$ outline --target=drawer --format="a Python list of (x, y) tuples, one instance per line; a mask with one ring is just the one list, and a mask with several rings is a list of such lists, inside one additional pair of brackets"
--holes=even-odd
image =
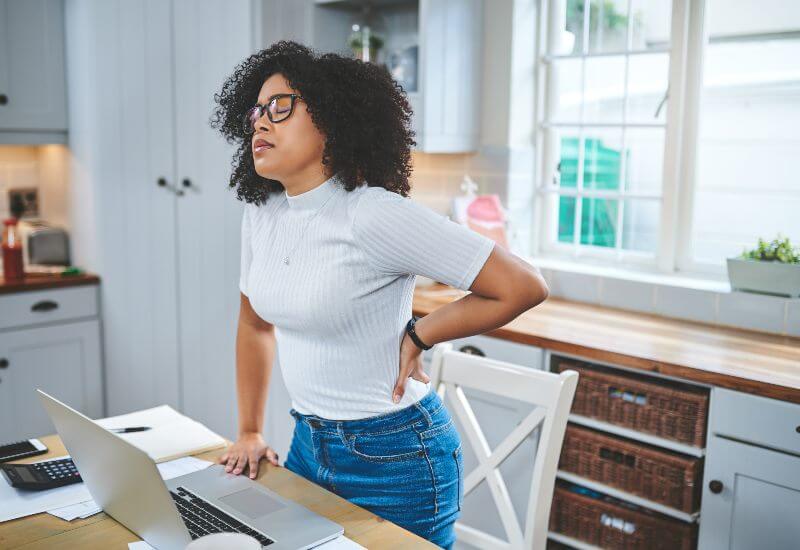
[(0, 330), (87, 317), (97, 316), (98, 312), (97, 286), (92, 284), (83, 286), (22, 292), (0, 295)]
[[(543, 366), (543, 350), (537, 347), (488, 336), (477, 335), (469, 337), (451, 340), (454, 350), (481, 355), (493, 359), (504, 361), (518, 365), (525, 366), (541, 370)], [(423, 352), (423, 360), (428, 363), (432, 355), (433, 349)]]
[(721, 388), (712, 389), (710, 416), (710, 431), (716, 435), (725, 436), (784, 451), (800, 454), (800, 405), (764, 397), (747, 394)]

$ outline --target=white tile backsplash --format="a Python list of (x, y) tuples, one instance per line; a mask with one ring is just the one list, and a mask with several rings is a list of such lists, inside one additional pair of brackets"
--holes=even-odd
[(606, 305), (612, 307), (722, 326), (728, 326), (800, 337), (800, 299), (792, 299), (742, 292), (716, 291), (625, 279), (621, 277), (614, 277), (556, 269), (548, 267), (540, 269), (550, 289), (550, 296), (574, 301)]
[(709, 291), (666, 285), (655, 285), (655, 310), (657, 314), (669, 317), (701, 322), (712, 323), (716, 322), (717, 293)]
[(800, 299), (792, 299), (788, 300), (787, 307), (786, 332), (790, 335), (800, 337)]
[(736, 291), (726, 294), (719, 295), (717, 323), (724, 325), (746, 328), (756, 330), (781, 333), (785, 330), (787, 299), (778, 297)]
[(588, 278), (582, 274), (563, 271), (548, 271), (551, 280), (547, 280), (551, 295), (569, 300), (592, 303), (598, 303), (600, 298), (599, 287), (599, 277), (592, 277)]
[(641, 282), (609, 277), (598, 277), (599, 283), (600, 303), (606, 306), (637, 311), (647, 313), (652, 313), (655, 311), (654, 300), (655, 285)]

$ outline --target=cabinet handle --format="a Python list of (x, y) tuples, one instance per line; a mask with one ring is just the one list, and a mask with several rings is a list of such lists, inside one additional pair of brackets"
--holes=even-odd
[(722, 482), (718, 480), (711, 480), (709, 483), (709, 488), (711, 492), (715, 494), (719, 494), (723, 489), (723, 487), (724, 487)]
[(9, 363), (8, 359), (4, 358), (0, 358), (0, 368), (4, 369), (9, 367)]
[(6, 105), (8, 102), (8, 96), (5, 94), (0, 94), (0, 105)]
[(162, 177), (157, 179), (157, 185), (161, 187), (165, 187), (173, 192), (176, 196), (181, 196), (184, 194), (184, 190), (174, 188), (170, 186), (165, 178)]
[(187, 178), (184, 178), (182, 181), (182, 185), (187, 188), (191, 187), (192, 185), (191, 180)]
[(479, 348), (475, 346), (470, 345), (466, 345), (461, 347), (458, 351), (469, 354), (485, 357), (485, 353)]
[(31, 311), (36, 312), (46, 312), (54, 310), (59, 307), (58, 303), (50, 300), (45, 300), (38, 302), (31, 307)]
[(796, 432), (799, 433), (800, 433), (800, 426), (799, 424), (796, 428)]

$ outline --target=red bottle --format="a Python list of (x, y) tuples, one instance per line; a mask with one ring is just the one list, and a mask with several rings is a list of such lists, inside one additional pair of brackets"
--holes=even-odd
[(23, 279), (24, 275), (23, 264), (22, 243), (17, 228), (17, 218), (4, 219), (4, 228), (2, 240), (3, 275), (7, 281)]

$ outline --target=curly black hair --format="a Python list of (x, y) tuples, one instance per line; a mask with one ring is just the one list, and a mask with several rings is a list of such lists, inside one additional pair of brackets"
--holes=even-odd
[(330, 166), (332, 175), (337, 173), (347, 191), (351, 191), (366, 181), (368, 186), (378, 186), (407, 197), (410, 190), (411, 158), (410, 149), (416, 144), (411, 126), (412, 109), (401, 85), (394, 80), (384, 66), (332, 53), (322, 53), (293, 41), (282, 40), (250, 56), (239, 64), (223, 84), (221, 92), (214, 95), (215, 105), (210, 121), (211, 127), (219, 130), (228, 143), (240, 144), (233, 157), (229, 188), (236, 188), (237, 199), (252, 203), (264, 203), (271, 194), (284, 191), (284, 187), (279, 181), (261, 177), (255, 170), (251, 149), (251, 135), (245, 133), (242, 123), (246, 110), (256, 103), (261, 86), (271, 75), (280, 73), (292, 88), (303, 96), (313, 123), (325, 137), (322, 165)]

